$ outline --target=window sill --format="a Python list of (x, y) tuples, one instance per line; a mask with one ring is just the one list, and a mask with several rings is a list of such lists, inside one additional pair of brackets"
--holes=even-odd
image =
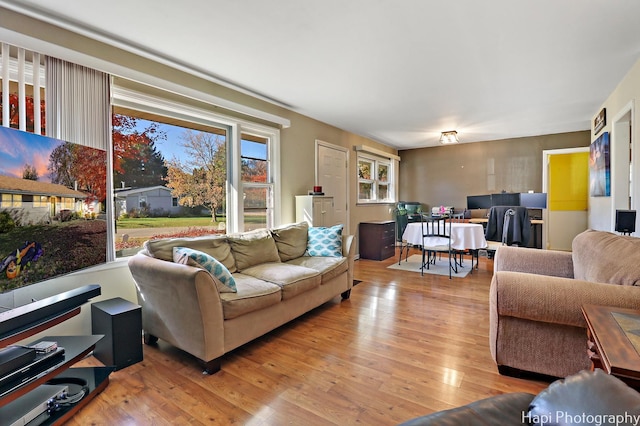
[(373, 206), (390, 205), (394, 205), (397, 203), (394, 201), (358, 201), (355, 206)]

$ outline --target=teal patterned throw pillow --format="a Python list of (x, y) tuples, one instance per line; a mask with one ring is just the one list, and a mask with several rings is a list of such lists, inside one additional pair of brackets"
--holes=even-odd
[(227, 268), (219, 261), (206, 253), (196, 250), (184, 247), (173, 247), (173, 259), (175, 263), (184, 264), (197, 267), (204, 269), (216, 278), (220, 282), (216, 282), (217, 288), (219, 292), (231, 292), (236, 293), (237, 291), (235, 280)]
[(342, 257), (342, 235), (343, 225), (339, 224), (331, 227), (311, 227), (308, 231), (308, 240), (306, 253), (308, 256), (329, 257)]

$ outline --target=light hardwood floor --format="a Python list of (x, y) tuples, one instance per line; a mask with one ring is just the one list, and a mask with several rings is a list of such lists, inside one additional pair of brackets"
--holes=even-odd
[[(71, 425), (107, 424), (114, 425), (236, 424), (241, 425), (391, 425), (428, 413), (461, 405), (496, 394), (518, 391), (537, 393), (549, 383), (499, 375), (489, 353), (488, 340), (488, 294), (493, 261), (481, 258), (479, 270), (461, 279), (390, 270), (385, 268), (397, 258), (382, 261), (356, 260), (355, 278), (363, 282), (353, 288), (350, 300), (330, 302), (294, 321), (234, 351), (223, 358), (222, 370), (214, 375), (203, 375), (199, 364), (193, 357), (162, 342), (156, 347), (144, 346), (144, 361), (113, 373), (107, 389), (66, 424)], [(87, 358), (82, 365), (102, 365), (93, 358)]]

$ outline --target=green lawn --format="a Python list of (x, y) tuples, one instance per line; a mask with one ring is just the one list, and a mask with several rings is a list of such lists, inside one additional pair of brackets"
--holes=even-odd
[(208, 217), (173, 217), (169, 218), (165, 217), (141, 218), (133, 218), (119, 219), (115, 222), (118, 229), (155, 228), (170, 227), (190, 227), (207, 226), (216, 225), (212, 221), (211, 217), (207, 216)]
[[(209, 216), (205, 217), (166, 217), (132, 218), (118, 219), (116, 222), (117, 229), (159, 228), (172, 227), (199, 227), (216, 225)], [(265, 223), (265, 214), (254, 214), (250, 213), (245, 215), (244, 219), (245, 223)], [(226, 218), (218, 218), (222, 221), (226, 221)]]

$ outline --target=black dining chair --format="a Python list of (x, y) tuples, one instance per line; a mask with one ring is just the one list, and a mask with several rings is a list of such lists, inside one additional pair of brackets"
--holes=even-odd
[[(462, 267), (464, 255), (471, 255), (471, 268), (470, 272), (473, 273), (474, 259), (475, 259), (477, 263), (478, 254), (477, 250), (463, 249), (458, 249), (452, 248), (454, 255), (454, 259), (458, 266)], [(465, 217), (465, 212), (455, 213), (449, 214), (448, 219), (452, 224), (461, 223), (467, 223), (468, 221)]]
[(429, 269), (430, 265), (435, 263), (437, 256), (447, 252), (449, 267), (449, 278), (452, 279), (452, 271), (457, 272), (457, 263), (455, 259), (455, 254), (452, 249), (451, 244), (451, 221), (448, 221), (446, 216), (437, 217), (429, 216), (422, 216), (421, 222), (423, 239), (422, 254), (421, 275), (424, 275), (424, 268)]

